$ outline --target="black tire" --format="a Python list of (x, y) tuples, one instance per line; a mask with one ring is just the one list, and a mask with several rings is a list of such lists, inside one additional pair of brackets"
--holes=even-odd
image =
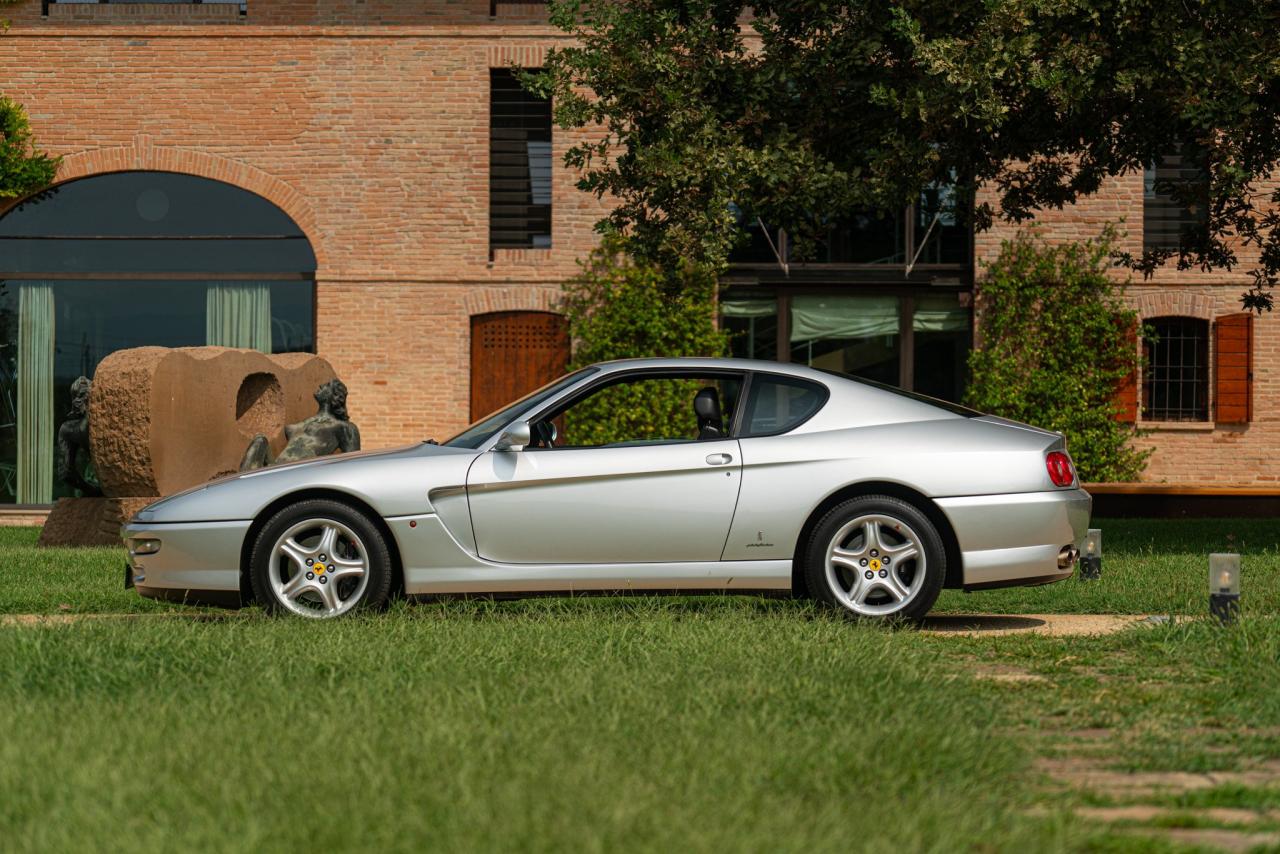
[[(934, 525), (922, 511), (912, 504), (899, 498), (882, 495), (870, 495), (845, 501), (827, 513), (814, 528), (804, 551), (804, 581), (813, 598), (851, 617), (865, 619), (918, 621), (928, 613), (942, 590), (947, 570), (943, 542)], [(872, 571), (873, 576), (866, 585), (874, 591), (860, 608), (884, 613), (861, 613), (851, 604), (853, 587), (864, 584), (854, 576), (854, 570), (835, 565), (828, 574), (828, 551), (843, 528), (864, 517), (880, 517), (905, 527), (894, 530), (893, 524), (880, 523), (875, 532), (886, 540), (901, 536), (901, 542), (888, 542), (889, 549), (900, 548), (911, 540), (915, 540), (924, 563), (916, 558), (906, 558), (902, 563), (887, 570), (879, 564), (862, 564), (863, 559), (876, 560), (883, 558), (859, 558), (857, 571), (860, 576)], [(903, 605), (896, 603), (886, 581), (888, 572), (894, 573), (894, 579), (911, 590)], [(841, 538), (843, 543), (852, 543), (860, 554), (865, 543), (853, 532)], [(924, 574), (917, 587), (916, 573)], [(840, 588), (834, 590), (832, 574)], [(903, 535), (902, 530), (913, 533), (914, 537)]]
[[(365, 554), (367, 581), (353, 604), (344, 599), (342, 614), (381, 608), (387, 603), (392, 587), (393, 563), (387, 542), (379, 528), (366, 514), (343, 502), (329, 499), (307, 499), (288, 506), (274, 513), (261, 528), (254, 542), (251, 554), (249, 572), (254, 598), (270, 613), (297, 613), (278, 596), (270, 578), (275, 545), (282, 535), (295, 525), (313, 520), (333, 522), (346, 528), (358, 538)], [(328, 616), (317, 612), (316, 617)]]

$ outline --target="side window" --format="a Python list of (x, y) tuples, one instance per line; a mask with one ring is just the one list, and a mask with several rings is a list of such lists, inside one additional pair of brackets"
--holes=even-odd
[(608, 384), (556, 411), (548, 413), (530, 426), (533, 437), (530, 448), (579, 448), (692, 442), (728, 437), (741, 386), (741, 378), (720, 376), (662, 376), (646, 375)]
[(822, 406), (827, 397), (827, 390), (819, 384), (796, 378), (773, 375), (755, 374), (752, 379), (742, 431), (742, 437), (770, 435), (786, 432), (809, 418)]

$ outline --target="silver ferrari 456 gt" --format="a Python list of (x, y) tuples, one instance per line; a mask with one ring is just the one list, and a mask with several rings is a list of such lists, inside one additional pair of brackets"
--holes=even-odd
[(325, 619), (381, 606), (395, 593), (410, 595), (609, 591), (793, 591), (862, 617), (916, 619), (926, 614), (944, 587), (970, 590), (1058, 581), (1072, 574), (1089, 519), (1092, 498), (1081, 489), (1061, 435), (872, 383), (796, 365), (721, 359), (646, 359), (597, 364), (552, 382), (441, 443), (323, 458), (230, 476), (160, 500), (140, 511), (123, 530), (130, 553), (126, 581), (147, 597), (237, 605), (255, 601), (271, 611)]

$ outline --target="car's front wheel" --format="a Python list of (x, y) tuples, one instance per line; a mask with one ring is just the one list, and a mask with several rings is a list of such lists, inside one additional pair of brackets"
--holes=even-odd
[(924, 618), (940, 593), (946, 573), (944, 548), (937, 530), (927, 516), (910, 503), (891, 496), (867, 496), (846, 501), (830, 511), (814, 528), (806, 552), (806, 583), (817, 598), (856, 617), (913, 620)]
[(343, 503), (325, 499), (309, 499), (293, 504), (275, 513), (260, 530), (254, 544), (249, 565), (255, 599), (271, 612), (287, 612), (310, 618), (333, 618), (361, 609), (378, 607), (385, 603), (391, 590), (392, 563), (385, 537), (365, 514)]

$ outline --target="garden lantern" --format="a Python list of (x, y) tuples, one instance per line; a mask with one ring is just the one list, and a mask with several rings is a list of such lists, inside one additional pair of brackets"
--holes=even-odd
[(1238, 617), (1240, 610), (1239, 602), (1240, 594), (1239, 582), (1240, 566), (1240, 555), (1219, 553), (1209, 555), (1210, 575), (1210, 613), (1225, 624), (1231, 623)]
[(1083, 552), (1080, 561), (1080, 577), (1084, 580), (1093, 580), (1100, 579), (1101, 574), (1102, 560), (1101, 529), (1088, 529)]

